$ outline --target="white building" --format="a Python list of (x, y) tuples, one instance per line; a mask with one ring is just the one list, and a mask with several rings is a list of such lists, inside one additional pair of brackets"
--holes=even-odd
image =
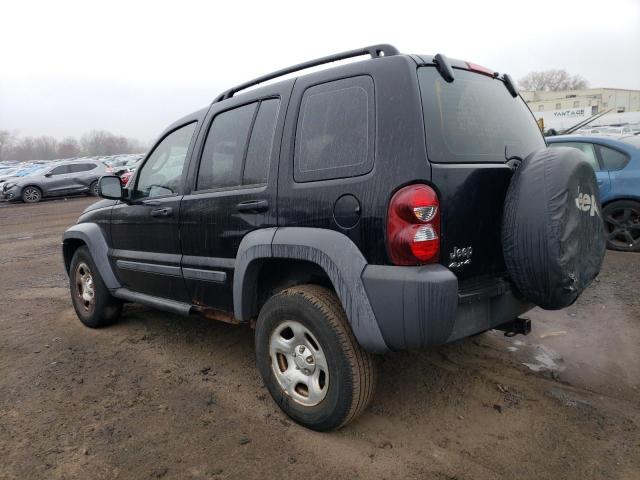
[[(557, 129), (567, 128), (600, 112), (613, 108), (611, 114), (605, 117), (615, 116), (615, 114), (626, 114), (621, 117), (637, 117), (626, 115), (630, 112), (640, 112), (640, 90), (633, 90), (598, 88), (594, 89), (549, 92), (545, 91), (520, 91), (522, 96), (537, 119), (543, 118), (546, 129), (552, 128)], [(611, 124), (617, 120), (610, 119)]]

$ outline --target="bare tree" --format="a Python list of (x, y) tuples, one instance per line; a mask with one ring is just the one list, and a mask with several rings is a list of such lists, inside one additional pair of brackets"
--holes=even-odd
[(42, 160), (49, 160), (57, 158), (57, 141), (55, 138), (48, 136), (41, 136), (34, 139), (34, 149), (32, 158)]
[(6, 130), (0, 130), (0, 160), (6, 160), (10, 159), (10, 155), (15, 139), (14, 135), (10, 132)]
[(118, 136), (104, 130), (92, 131), (82, 136), (80, 141), (73, 137), (67, 137), (59, 142), (53, 137), (47, 136), (18, 138), (8, 131), (0, 130), (0, 160), (18, 160), (22, 161), (35, 160), (45, 160), (75, 157), (82, 155), (94, 156), (136, 153), (142, 152), (145, 148), (138, 140), (122, 136)]
[(522, 90), (533, 91), (549, 91), (574, 90), (583, 89), (588, 87), (588, 82), (582, 77), (578, 75), (571, 75), (565, 70), (545, 70), (547, 71), (531, 72), (519, 80), (519, 85)]
[(79, 143), (74, 137), (65, 137), (58, 145), (57, 154), (58, 158), (66, 158), (77, 157), (81, 155), (81, 151)]
[(83, 135), (80, 141), (83, 152), (88, 155), (113, 155), (140, 151), (141, 145), (137, 140), (115, 135), (109, 132), (102, 130), (93, 130)]

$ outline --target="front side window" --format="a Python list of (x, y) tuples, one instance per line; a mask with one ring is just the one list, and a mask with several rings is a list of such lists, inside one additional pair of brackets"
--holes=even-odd
[(559, 142), (550, 144), (550, 147), (568, 147), (577, 149), (584, 153), (589, 163), (595, 171), (599, 171), (600, 167), (597, 158), (594, 145), (590, 143), (582, 142)]
[(294, 161), (294, 177), (297, 182), (302, 182), (350, 177), (368, 173), (373, 168), (375, 123), (374, 102), (374, 88), (372, 78), (365, 75), (326, 83), (310, 87), (304, 93), (301, 104), (296, 133)]
[(178, 129), (166, 136), (156, 147), (142, 167), (139, 173), (137, 182), (134, 192), (134, 198), (150, 198), (177, 194), (180, 187), (182, 173), (191, 139), (196, 126), (195, 122)]
[(598, 147), (603, 165), (603, 169), (608, 170), (620, 170), (624, 168), (627, 164), (630, 158), (625, 154), (621, 152), (614, 149), (599, 145)]
[(56, 167), (50, 171), (50, 175), (55, 176), (70, 173), (70, 166), (68, 165), (61, 165)]

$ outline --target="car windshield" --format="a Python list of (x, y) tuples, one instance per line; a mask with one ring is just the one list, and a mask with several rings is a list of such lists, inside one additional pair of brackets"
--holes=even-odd
[(22, 169), (16, 172), (15, 172), (14, 176), (19, 177), (23, 177), (39, 173), (44, 170), (46, 166), (39, 165), (37, 166), (33, 166)]
[(447, 83), (434, 67), (423, 67), (418, 69), (418, 74), (423, 106), (429, 159), (434, 162), (463, 163), (477, 162), (504, 163), (507, 157), (514, 156), (524, 157), (534, 151), (545, 147), (544, 139), (533, 116), (523, 100), (519, 96), (513, 98), (501, 80), (464, 70), (456, 70), (454, 82)]

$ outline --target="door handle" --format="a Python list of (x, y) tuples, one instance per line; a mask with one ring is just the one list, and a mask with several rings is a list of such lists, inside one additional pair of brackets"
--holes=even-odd
[(155, 209), (151, 211), (151, 216), (154, 217), (168, 217), (172, 216), (172, 208), (168, 207), (163, 207), (165, 208)]
[(269, 208), (269, 204), (267, 200), (253, 200), (251, 201), (247, 201), (239, 203), (236, 207), (238, 212), (253, 213), (258, 213), (267, 211)]

